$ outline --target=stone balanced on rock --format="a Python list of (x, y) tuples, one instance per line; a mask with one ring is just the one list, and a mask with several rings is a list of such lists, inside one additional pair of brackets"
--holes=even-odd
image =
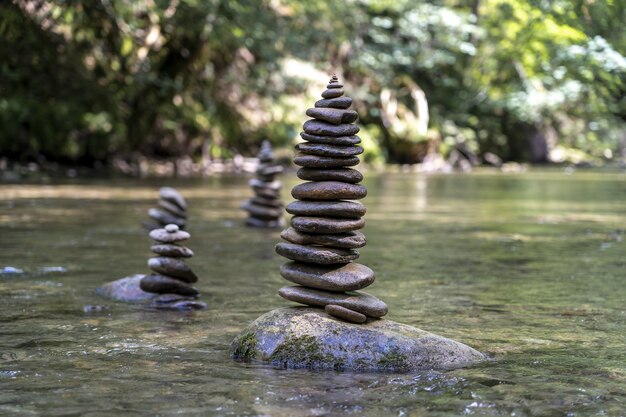
[(310, 306), (321, 307), (330, 315), (354, 323), (364, 323), (368, 318), (380, 318), (388, 312), (386, 304), (374, 296), (358, 291), (374, 283), (374, 272), (366, 266), (355, 262), (359, 257), (358, 248), (365, 246), (366, 242), (365, 236), (358, 230), (363, 228), (366, 208), (355, 200), (364, 198), (368, 191), (360, 183), (363, 178), (362, 173), (352, 167), (359, 163), (358, 155), (363, 152), (358, 135), (359, 127), (354, 124), (358, 116), (356, 111), (347, 109), (353, 100), (344, 96), (343, 86), (334, 75), (322, 95), (322, 99), (305, 113), (313, 119), (305, 121), (301, 135), (306, 142), (296, 145), (297, 154), (293, 162), (301, 167), (296, 176), (307, 181), (292, 188), (292, 196), (299, 201), (292, 202), (285, 209), (292, 215), (291, 226), (282, 232), (281, 237), (287, 242), (276, 244), (276, 252), (292, 261), (282, 265), (280, 271), (282, 278), (300, 285), (282, 288), (278, 292), (283, 298)]
[(254, 227), (271, 228), (283, 227), (284, 223), (282, 218), (283, 212), (283, 205), (280, 199), (280, 192), (282, 183), (274, 178), (283, 171), (283, 167), (275, 162), (273, 151), (270, 143), (266, 140), (262, 144), (259, 152), (258, 157), (260, 163), (256, 171), (256, 178), (250, 179), (250, 185), (256, 195), (241, 205), (242, 209), (248, 212), (249, 216), (246, 221), (246, 225)]
[(158, 207), (149, 209), (148, 214), (151, 220), (143, 223), (144, 227), (150, 230), (161, 228), (168, 224), (175, 224), (181, 229), (185, 229), (187, 222), (187, 203), (180, 193), (172, 187), (162, 187), (159, 192), (160, 197), (157, 203)]

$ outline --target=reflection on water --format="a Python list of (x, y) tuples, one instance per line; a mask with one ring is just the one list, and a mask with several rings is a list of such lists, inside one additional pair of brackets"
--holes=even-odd
[[(365, 182), (369, 189), (366, 233), (368, 241), (360, 259), (376, 271), (378, 280), (369, 290), (390, 304), (390, 318), (455, 338), (490, 354), (495, 361), (471, 369), (398, 375), (294, 371), (230, 362), (227, 345), (243, 326), (268, 310), (288, 304), (275, 295), (282, 282), (277, 269), (282, 262), (272, 251), (279, 232), (242, 228), (245, 215), (237, 207), (250, 193), (245, 177), (168, 181), (119, 179), (0, 186), (0, 415), (92, 416), (125, 415), (269, 415), (273, 416), (380, 415), (418, 416), (481, 415), (552, 416), (623, 415), (626, 401), (626, 311), (624, 305), (626, 175), (617, 173), (543, 171), (514, 175), (483, 173), (468, 175), (371, 175)], [(97, 298), (92, 290), (103, 282), (147, 270), (146, 261), (150, 255), (148, 235), (138, 226), (156, 199), (160, 185), (176, 186), (190, 202), (190, 246), (197, 255), (188, 262), (201, 278), (198, 286), (210, 309), (197, 312), (156, 312)], [(289, 202), (288, 190), (297, 182), (293, 175), (287, 179), (283, 198)]]

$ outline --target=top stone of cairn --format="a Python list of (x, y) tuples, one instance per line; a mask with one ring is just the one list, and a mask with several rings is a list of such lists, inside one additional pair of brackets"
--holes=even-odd
[(297, 200), (286, 206), (286, 211), (294, 216), (291, 220), (291, 226), (283, 231), (281, 236), (286, 242), (276, 244), (276, 252), (291, 261), (281, 267), (280, 271), (282, 278), (299, 285), (281, 288), (278, 293), (286, 299), (311, 306), (324, 308), (329, 315), (354, 323), (364, 323), (369, 318), (383, 317), (387, 312), (386, 304), (372, 295), (357, 291), (374, 283), (374, 272), (366, 266), (354, 261), (360, 256), (357, 248), (365, 246), (365, 236), (359, 231), (364, 225), (365, 206), (355, 201), (366, 197), (367, 189), (358, 183), (363, 179), (362, 173), (352, 167), (359, 163), (358, 155), (364, 152), (357, 134), (360, 128), (353, 124), (359, 117), (355, 111), (349, 109), (353, 99), (344, 96), (344, 88), (334, 74), (322, 95), (323, 99), (316, 102), (315, 107), (307, 110), (306, 114), (312, 118), (304, 123), (301, 136), (306, 142), (296, 145), (298, 152), (293, 162), (301, 167), (297, 174), (300, 179), (309, 180), (292, 188), (292, 196)]

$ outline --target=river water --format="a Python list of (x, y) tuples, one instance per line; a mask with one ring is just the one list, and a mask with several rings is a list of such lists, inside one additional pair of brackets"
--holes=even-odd
[[(368, 191), (365, 235), (369, 238), (359, 261), (375, 270), (378, 280), (366, 290), (389, 304), (389, 318), (455, 339), (487, 353), (493, 360), (477, 367), (444, 372), (401, 374), (358, 374), (276, 369), (265, 365), (234, 363), (229, 357), (229, 345), (234, 336), (261, 313), (290, 304), (275, 294), (285, 283), (277, 272), (283, 260), (273, 252), (280, 232), (243, 228), (244, 213), (237, 206), (252, 194), (243, 175), (185, 180), (98, 179), (50, 179), (0, 186), (0, 415), (15, 416), (440, 416), (463, 415), (512, 416), (626, 416), (626, 173), (610, 172), (548, 170), (511, 175), (486, 171), (467, 175), (365, 174)], [(190, 203), (189, 246), (197, 254), (188, 262), (200, 278), (198, 286), (209, 309), (197, 312), (158, 312), (99, 298), (93, 290), (102, 283), (136, 273), (146, 273), (150, 241), (139, 225), (155, 202), (161, 185), (176, 186)], [(290, 201), (289, 189), (299, 181), (292, 174), (284, 176), (283, 200)], [(102, 311), (84, 312), (85, 305), (103, 305)]]

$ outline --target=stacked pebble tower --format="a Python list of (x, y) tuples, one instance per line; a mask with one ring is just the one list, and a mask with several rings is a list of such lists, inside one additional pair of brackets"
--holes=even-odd
[(162, 187), (159, 192), (160, 198), (157, 203), (158, 207), (148, 209), (148, 215), (154, 221), (142, 223), (149, 230), (161, 228), (168, 224), (174, 224), (183, 230), (187, 224), (187, 204), (185, 200), (179, 192), (173, 188), (167, 187)]
[(359, 256), (358, 248), (366, 245), (365, 235), (357, 230), (364, 227), (365, 206), (353, 200), (363, 199), (367, 193), (366, 188), (358, 183), (364, 178), (360, 172), (350, 167), (355, 166), (360, 162), (358, 156), (363, 152), (358, 135), (359, 127), (353, 124), (358, 116), (356, 112), (348, 109), (352, 103), (352, 99), (344, 96), (343, 86), (334, 74), (320, 100), (305, 113), (314, 119), (305, 122), (301, 136), (306, 142), (296, 145), (299, 152), (294, 158), (294, 163), (301, 167), (296, 174), (300, 179), (308, 181), (292, 188), (292, 196), (298, 200), (287, 205), (286, 211), (294, 216), (291, 220), (291, 226), (282, 232), (281, 236), (287, 243), (281, 242), (276, 245), (276, 253), (291, 260), (280, 268), (281, 277), (300, 285), (281, 288), (278, 294), (286, 299), (311, 306), (322, 307), (328, 314), (352, 323), (363, 323), (369, 318), (383, 317), (387, 312), (386, 304), (374, 296), (356, 291), (371, 285), (374, 280), (374, 272), (367, 266), (354, 262)]
[(179, 244), (190, 238), (190, 234), (182, 230), (175, 224), (168, 224), (164, 228), (152, 230), (149, 235), (157, 243), (151, 246), (151, 251), (158, 256), (148, 259), (148, 267), (155, 273), (145, 276), (140, 283), (140, 288), (144, 291), (157, 294), (177, 295), (184, 297), (197, 297), (199, 291), (189, 284), (197, 282), (198, 278), (188, 265), (184, 262), (183, 258), (189, 258), (193, 256), (193, 250)]
[(282, 183), (274, 178), (284, 170), (282, 166), (274, 162), (275, 159), (270, 142), (265, 139), (261, 146), (258, 156), (260, 163), (256, 171), (256, 178), (250, 179), (250, 184), (255, 194), (255, 196), (246, 201), (240, 208), (248, 212), (249, 217), (246, 221), (247, 226), (269, 228), (284, 227), (284, 222), (282, 218), (283, 212), (283, 205), (280, 199), (280, 192)]

